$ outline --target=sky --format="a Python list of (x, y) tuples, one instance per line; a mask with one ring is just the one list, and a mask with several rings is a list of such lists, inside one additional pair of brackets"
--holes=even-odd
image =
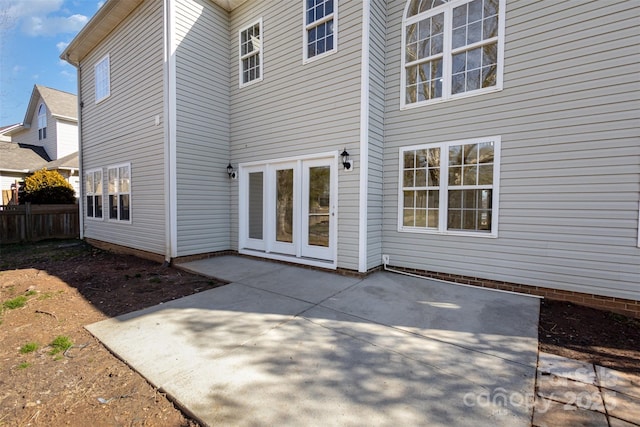
[(105, 2), (101, 0), (0, 0), (0, 127), (23, 122), (30, 97), (35, 84), (41, 85), (77, 94), (76, 68), (58, 58), (63, 50), (80, 30)]

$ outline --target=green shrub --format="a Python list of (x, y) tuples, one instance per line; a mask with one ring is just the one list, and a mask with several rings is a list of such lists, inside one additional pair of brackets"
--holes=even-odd
[(28, 202), (35, 204), (71, 204), (75, 203), (75, 192), (73, 188), (58, 171), (51, 171), (42, 169), (33, 173), (25, 179), (24, 194), (20, 200), (21, 203)]

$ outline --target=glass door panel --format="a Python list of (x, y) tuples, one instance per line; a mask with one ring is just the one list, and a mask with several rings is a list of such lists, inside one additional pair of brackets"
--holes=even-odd
[(333, 183), (333, 175), (332, 159), (324, 159), (320, 160), (306, 160), (302, 162), (303, 188), (304, 196), (302, 206), (302, 227), (301, 256), (326, 260), (334, 259), (333, 236), (335, 228), (334, 219), (334, 211), (335, 201), (332, 193)]
[(297, 181), (299, 175), (297, 162), (288, 162), (274, 165), (268, 168), (269, 172), (270, 188), (267, 193), (269, 198), (267, 205), (269, 214), (267, 216), (269, 235), (266, 248), (267, 252), (291, 255), (297, 255), (297, 241), (299, 234), (296, 229), (297, 216), (299, 211), (296, 207), (299, 198), (296, 192), (300, 190)]
[(293, 194), (294, 187), (293, 183), (294, 169), (282, 169), (276, 171), (276, 241), (280, 242), (293, 243), (293, 214), (294, 208), (293, 203), (294, 199)]
[(329, 240), (330, 200), (330, 166), (309, 167), (309, 204), (307, 220), (308, 232), (307, 236), (309, 245), (327, 247), (329, 246)]
[(263, 240), (263, 191), (263, 172), (254, 172), (248, 174), (249, 185), (248, 198), (248, 238)]

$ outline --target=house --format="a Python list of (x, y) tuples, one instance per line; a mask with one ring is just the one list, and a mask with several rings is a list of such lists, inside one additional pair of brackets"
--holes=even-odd
[(22, 181), (28, 174), (40, 169), (58, 170), (70, 183), (79, 195), (78, 133), (77, 96), (63, 91), (39, 85), (34, 85), (23, 123), (0, 127), (0, 188), (4, 194), (18, 181)]
[(80, 91), (83, 236), (92, 242), (168, 261), (226, 251), (363, 274), (384, 266), (438, 278), (606, 306), (640, 317), (640, 251), (639, 242), (640, 152), (639, 133), (640, 57), (637, 27), (640, 7), (636, 2), (540, 2), (532, 0), (427, 0), (369, 1), (313, 0), (277, 2), (258, 0), (109, 0), (63, 52), (62, 57), (77, 67)]

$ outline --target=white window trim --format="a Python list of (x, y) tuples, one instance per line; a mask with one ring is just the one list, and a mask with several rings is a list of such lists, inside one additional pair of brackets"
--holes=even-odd
[[(132, 194), (132, 185), (133, 181), (132, 174), (131, 163), (123, 163), (106, 166), (105, 182), (107, 190), (104, 197), (106, 205), (103, 200), (103, 215), (106, 209), (107, 214), (104, 216), (110, 223), (131, 224), (133, 215)], [(110, 218), (110, 212), (109, 197), (112, 193), (109, 192), (109, 170), (114, 169), (118, 170), (122, 167), (129, 167), (129, 191), (125, 193), (120, 192), (119, 182), (116, 183), (118, 187), (116, 194), (118, 197), (118, 217), (120, 216), (119, 205), (119, 196), (122, 194), (129, 194), (129, 220), (124, 220), (117, 218)], [(119, 171), (118, 173), (118, 181), (119, 179)]]
[[(437, 14), (441, 11), (445, 11), (445, 16), (452, 13), (453, 9), (472, 0), (454, 0), (407, 19), (407, 13), (412, 0), (407, 0), (403, 14), (401, 34), (401, 67), (400, 106), (401, 110), (419, 107), (495, 92), (503, 90), (504, 49), (505, 41), (505, 18), (506, 0), (499, 0), (498, 27), (497, 47), (498, 51), (496, 85), (492, 87), (484, 88), (452, 95), (450, 94), (451, 78), (451, 59), (443, 63), (443, 97), (412, 103), (406, 103), (406, 26), (424, 19), (425, 15)], [(451, 19), (445, 18), (443, 58), (447, 57), (451, 58), (451, 36), (452, 32)], [(478, 46), (486, 43), (479, 41)], [(448, 89), (445, 92), (445, 85)]]
[(89, 191), (87, 187), (87, 181), (86, 179), (87, 175), (94, 175), (93, 178), (95, 181), (95, 173), (100, 171), (101, 175), (101, 192), (100, 197), (102, 200), (102, 209), (101, 216), (95, 216), (95, 209), (94, 212), (94, 216), (89, 216), (87, 213), (87, 206), (85, 206), (85, 218), (86, 218), (92, 221), (104, 221), (105, 216), (104, 215), (105, 198), (104, 197), (104, 183), (105, 185), (104, 176), (104, 172), (102, 168), (93, 168), (95, 169), (85, 170), (85, 179), (84, 183), (85, 191), (85, 199), (84, 201), (86, 205), (86, 197), (91, 195), (95, 197), (95, 193)]
[[(398, 175), (398, 232), (405, 232), (429, 234), (450, 235), (489, 238), (498, 238), (499, 201), (501, 152), (501, 136), (496, 136), (435, 143), (421, 144), (399, 148)], [(447, 230), (448, 196), (448, 148), (453, 145), (475, 144), (489, 141), (494, 142), (494, 159), (492, 193), (492, 219), (490, 232)], [(403, 187), (403, 165), (404, 159), (403, 152), (413, 150), (429, 148), (440, 147), (441, 151), (440, 165), (441, 164), (439, 192), (439, 213), (438, 228), (410, 227), (403, 225), (403, 210), (404, 206)], [(442, 165), (446, 166), (446, 171), (442, 171)]]
[[(264, 73), (264, 57), (263, 59), (264, 45), (263, 19), (261, 16), (259, 19), (242, 28), (238, 32), (238, 53), (239, 57), (238, 62), (239, 70), (238, 79), (240, 88), (246, 87), (259, 82), (263, 81)], [(253, 54), (248, 54), (242, 57), (242, 40), (241, 42), (242, 32), (256, 25), (257, 24), (259, 25), (260, 37), (260, 46), (258, 54), (260, 65), (259, 64), (260, 77), (245, 83), (243, 83), (243, 59), (247, 57), (253, 56)]]
[[(110, 97), (110, 56), (111, 55), (107, 54), (99, 60), (94, 66), (94, 85), (95, 105)], [(106, 60), (106, 71), (107, 87), (107, 91), (105, 95), (99, 98), (98, 97), (98, 67), (105, 62)]]
[[(339, 2), (338, 0), (334, 0), (334, 8), (333, 13), (311, 23), (307, 24), (307, 17), (306, 0), (303, 0), (303, 22), (302, 26), (303, 38), (302, 46), (303, 60), (303, 64), (310, 63), (330, 55), (337, 53), (338, 49), (338, 10)], [(307, 42), (308, 44), (308, 30), (332, 19), (333, 19), (333, 48), (313, 57), (308, 57)]]

